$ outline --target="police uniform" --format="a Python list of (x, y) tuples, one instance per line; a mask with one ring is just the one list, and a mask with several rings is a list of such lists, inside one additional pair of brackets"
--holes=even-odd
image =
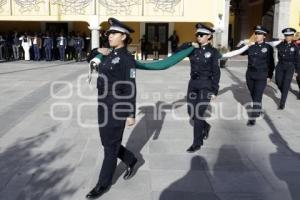
[(45, 49), (45, 53), (46, 61), (51, 61), (52, 59), (52, 55), (53, 43), (53, 39), (51, 37), (47, 36), (44, 40), (44, 45), (43, 45)]
[[(186, 151), (193, 152), (200, 149), (203, 144), (203, 140), (207, 138), (210, 129), (210, 125), (205, 121), (204, 116), (206, 110), (211, 100), (211, 95), (218, 95), (220, 77), (220, 73), (219, 60), (221, 56), (217, 49), (213, 47), (209, 42), (208, 44), (204, 45), (199, 44), (199, 48), (195, 48), (189, 56), (191, 68), (187, 94), (187, 104), (188, 113), (191, 118), (194, 122), (193, 133), (194, 137), (192, 146)], [(200, 23), (196, 24), (196, 35), (200, 34), (213, 35), (214, 30)], [(192, 45), (190, 43), (186, 43), (176, 50), (179, 51)]]
[(296, 79), (299, 89), (299, 91), (297, 99), (300, 100), (300, 47), (298, 47), (298, 55), (299, 59), (298, 60), (298, 64), (296, 70), (297, 75)]
[[(297, 46), (293, 42), (289, 43), (286, 41), (284, 41), (277, 46), (278, 52), (278, 63), (276, 67), (276, 72), (275, 77), (276, 83), (281, 93), (281, 98), (280, 102), (279, 109), (284, 109), (288, 93), (295, 69), (297, 69), (299, 64), (299, 50)], [(281, 31), (286, 36), (293, 36), (296, 32), (296, 30), (292, 28), (287, 28)]]
[[(274, 67), (273, 47), (264, 42), (260, 44), (256, 43), (248, 48), (248, 66), (246, 74), (246, 80), (249, 91), (252, 99), (253, 105), (252, 109), (253, 109), (250, 113), (250, 119), (247, 124), (249, 126), (255, 125), (255, 118), (259, 117), (261, 113), (262, 105), (262, 99), (263, 95), (267, 82), (268, 78), (272, 79)], [(270, 31), (261, 26), (254, 27), (255, 34), (262, 34), (266, 35)]]
[[(98, 119), (100, 136), (102, 144), (104, 148), (104, 158), (97, 185), (87, 196), (87, 198), (95, 198), (100, 196), (109, 188), (112, 183), (112, 180), (116, 167), (118, 157), (126, 164), (127, 168), (123, 179), (128, 179), (133, 174), (133, 170), (137, 160), (133, 153), (121, 145), (124, 128), (125, 128), (126, 118), (130, 117), (135, 118), (136, 85), (135, 80), (135, 76), (136, 64), (133, 56), (128, 51), (126, 47), (123, 47), (118, 49), (113, 49), (109, 55), (107, 55), (99, 65), (98, 70), (99, 75), (97, 80), (98, 96)], [(114, 18), (110, 18), (109, 22), (111, 26), (108, 31), (108, 35), (113, 32), (125, 33), (128, 35), (134, 31), (129, 27)], [(92, 56), (96, 56), (94, 52)]]

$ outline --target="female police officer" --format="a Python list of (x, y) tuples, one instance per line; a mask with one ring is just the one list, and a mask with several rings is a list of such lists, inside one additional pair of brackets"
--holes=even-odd
[(276, 67), (276, 72), (275, 77), (276, 83), (278, 87), (281, 92), (281, 98), (279, 108), (281, 110), (285, 109), (285, 105), (288, 93), (292, 79), (293, 79), (294, 71), (298, 69), (300, 64), (299, 51), (297, 46), (293, 42), (293, 37), (296, 32), (296, 30), (292, 28), (287, 28), (282, 30), (282, 32), (286, 39), (277, 46), (278, 52), (278, 59), (279, 61)]
[(99, 76), (97, 80), (98, 96), (98, 119), (100, 135), (102, 144), (104, 147), (104, 158), (97, 185), (85, 196), (90, 199), (98, 198), (109, 189), (112, 182), (112, 180), (116, 167), (118, 157), (128, 166), (123, 179), (129, 179), (133, 174), (134, 168), (137, 161), (134, 154), (121, 145), (123, 132), (126, 125), (131, 126), (135, 123), (135, 100), (136, 96), (135, 75), (135, 62), (133, 57), (127, 50), (127, 45), (131, 40), (129, 36), (134, 30), (114, 18), (110, 18), (108, 21), (111, 26), (107, 32), (110, 46), (113, 50), (106, 56), (98, 68)]
[(246, 74), (246, 80), (249, 91), (252, 98), (253, 105), (251, 114), (247, 124), (249, 126), (253, 126), (256, 122), (256, 118), (260, 116), (262, 107), (261, 105), (262, 101), (263, 94), (267, 83), (267, 79), (270, 81), (273, 75), (274, 67), (273, 48), (269, 44), (265, 43), (265, 38), (269, 31), (261, 26), (254, 27), (255, 35), (255, 40), (256, 40), (255, 44), (249, 47), (248, 52), (248, 66)]
[[(210, 43), (214, 30), (200, 23), (196, 24), (196, 33), (197, 41), (196, 45), (199, 45), (199, 48), (195, 48), (189, 56), (191, 66), (190, 79), (188, 87), (187, 98), (188, 108), (188, 112), (191, 118), (194, 122), (193, 133), (194, 131), (194, 137), (192, 145), (186, 151), (191, 153), (196, 151), (200, 149), (203, 144), (203, 139), (207, 139), (210, 129), (210, 125), (205, 121), (204, 116), (206, 110), (211, 100), (216, 98), (219, 88), (220, 73), (219, 60), (221, 56), (217, 49), (213, 48)], [(186, 43), (177, 50), (178, 51), (191, 45), (191, 43)]]

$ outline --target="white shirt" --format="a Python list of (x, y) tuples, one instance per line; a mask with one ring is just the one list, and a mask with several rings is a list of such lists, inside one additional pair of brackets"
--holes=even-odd
[(63, 37), (60, 37), (60, 44), (62, 47), (63, 43)]

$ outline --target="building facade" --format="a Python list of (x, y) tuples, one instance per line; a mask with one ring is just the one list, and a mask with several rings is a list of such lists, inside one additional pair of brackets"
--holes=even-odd
[(206, 23), (212, 26), (217, 30), (214, 39), (214, 45), (227, 47), (236, 43), (241, 39), (248, 38), (252, 32), (251, 27), (257, 24), (262, 24), (268, 27), (273, 33), (273, 37), (279, 37), (281, 29), (287, 26), (291, 26), (300, 31), (300, 0), (209, 0), (211, 1), (203, 0), (82, 0), (78, 1), (74, 0), (0, 0), (0, 33), (10, 31), (16, 30), (20, 32), (34, 32), (57, 31), (64, 30), (66, 33), (72, 31), (79, 31), (91, 36), (91, 48), (99, 47), (99, 33), (100, 29), (104, 30), (108, 27), (107, 20), (110, 17), (115, 17), (131, 26), (135, 29), (132, 46), (138, 47), (140, 38), (145, 35), (149, 41), (157, 37), (161, 44), (161, 54), (167, 54), (170, 49), (168, 42), (168, 37), (176, 30), (180, 39), (180, 43), (194, 40), (194, 26), (196, 22), (201, 22)]

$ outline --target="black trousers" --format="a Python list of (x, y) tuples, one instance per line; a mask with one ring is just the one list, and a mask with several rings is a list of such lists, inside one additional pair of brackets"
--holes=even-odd
[(286, 65), (279, 63), (276, 68), (275, 80), (278, 87), (281, 93), (281, 96), (280, 105), (285, 105), (290, 87), (293, 78), (294, 70), (294, 66), (292, 65)]
[(147, 50), (142, 49), (141, 52), (141, 60), (147, 60), (148, 56), (148, 54)]
[(209, 105), (212, 93), (207, 89), (198, 89), (197, 86), (197, 82), (193, 81), (190, 81), (188, 88), (187, 97), (187, 105), (188, 113), (191, 118), (194, 122), (193, 131), (194, 138), (193, 139), (193, 144), (194, 146), (199, 145), (203, 145), (204, 132), (205, 128), (209, 125), (206, 121), (204, 117), (205, 112), (207, 109)]
[(172, 45), (171, 48), (172, 53), (175, 53), (178, 47), (178, 45)]
[(82, 59), (82, 49), (80, 48), (75, 48), (75, 58), (76, 62), (83, 60)]
[(296, 79), (299, 89), (299, 95), (300, 93), (300, 69), (299, 69), (296, 71), (297, 75)]
[(253, 105), (252, 109), (254, 109), (250, 112), (250, 116), (251, 118), (255, 118), (259, 117), (262, 111), (262, 99), (264, 91), (266, 87), (267, 82), (267, 78), (260, 78), (262, 77), (256, 78), (255, 75), (251, 74), (251, 72), (247, 71), (246, 76), (246, 80), (248, 89), (250, 93), (252, 99)]
[[(114, 118), (110, 105), (108, 105), (108, 109), (104, 109), (104, 107), (99, 105), (98, 108), (98, 119), (101, 142), (104, 148), (104, 158), (98, 181), (98, 185), (106, 187), (111, 185), (113, 177), (117, 164), (117, 158), (121, 159), (126, 165), (130, 165), (136, 161), (134, 154), (127, 149), (121, 145), (122, 141), (123, 133), (125, 126), (126, 120), (119, 120)], [(107, 120), (105, 119), (107, 116)]]

